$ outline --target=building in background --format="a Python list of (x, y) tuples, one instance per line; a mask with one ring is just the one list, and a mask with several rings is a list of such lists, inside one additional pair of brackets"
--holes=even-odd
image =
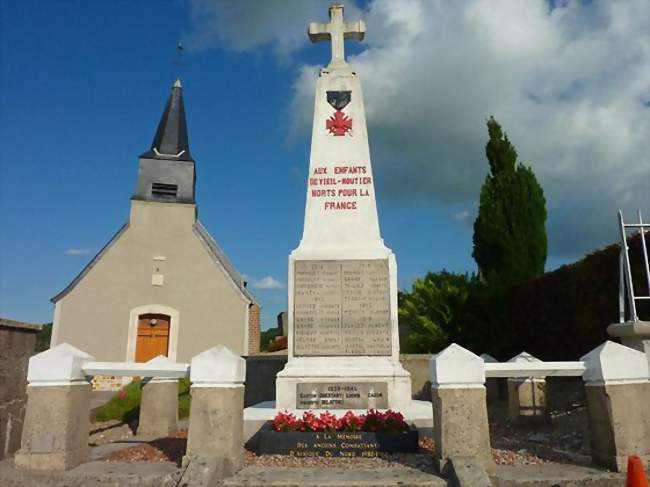
[(150, 150), (140, 156), (136, 190), (132, 198), (129, 220), (69, 285), (52, 299), (55, 306), (51, 344), (68, 343), (103, 361), (148, 361), (161, 353), (176, 361), (189, 361), (191, 357), (217, 344), (221, 344), (242, 355), (257, 353), (259, 349), (259, 306), (234, 266), (198, 219), (195, 198), (195, 162), (190, 154), (181, 84), (178, 80), (173, 87)]

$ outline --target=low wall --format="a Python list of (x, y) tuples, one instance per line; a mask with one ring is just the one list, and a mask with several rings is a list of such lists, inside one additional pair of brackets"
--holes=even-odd
[(29, 357), (33, 354), (36, 340), (36, 334), (41, 330), (40, 326), (3, 319), (0, 319), (0, 459), (6, 458), (20, 448), (24, 412), (26, 401), (27, 369)]
[[(246, 374), (245, 407), (266, 401), (275, 401), (275, 382), (276, 374), (283, 369), (287, 361), (287, 355), (272, 354), (245, 357), (247, 366)], [(415, 399), (431, 401), (428, 363), (432, 355), (428, 354), (405, 354), (400, 356), (400, 360), (405, 369), (411, 373), (412, 385), (412, 397)]]
[(276, 374), (283, 369), (287, 361), (287, 355), (277, 355), (269, 354), (267, 355), (257, 355), (244, 357), (246, 360), (246, 382), (244, 402), (245, 408), (264, 401), (275, 401), (275, 382)]

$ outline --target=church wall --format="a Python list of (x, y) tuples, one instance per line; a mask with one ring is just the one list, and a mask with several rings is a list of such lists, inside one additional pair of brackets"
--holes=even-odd
[[(173, 327), (178, 325), (177, 361), (189, 361), (191, 357), (217, 344), (222, 344), (239, 354), (247, 354), (248, 301), (214, 261), (192, 229), (195, 219), (195, 205), (133, 200), (129, 227), (67, 295), (57, 302), (53, 343), (67, 342), (91, 354), (98, 360), (114, 361), (133, 360), (127, 353), (131, 309), (149, 305), (161, 305), (178, 311), (178, 320), (171, 319), (170, 348), (173, 344)], [(162, 285), (152, 285), (152, 280), (162, 281)]]

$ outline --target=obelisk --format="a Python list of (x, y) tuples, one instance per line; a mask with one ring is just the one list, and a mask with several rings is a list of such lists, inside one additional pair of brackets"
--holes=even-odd
[(411, 403), (411, 375), (400, 365), (397, 308), (397, 269), (395, 257), (380, 236), (364, 106), (360, 80), (345, 59), (344, 39), (362, 40), (366, 31), (363, 21), (348, 23), (343, 20), (343, 5), (333, 5), (329, 10), (330, 22), (325, 24), (310, 23), (309, 36), (312, 42), (331, 41), (332, 58), (328, 66), (322, 69), (316, 85), (312, 139), (303, 235), (299, 245), (289, 256), (288, 295), (288, 363), (276, 378), (276, 408), (280, 410), (381, 408), (405, 411)]

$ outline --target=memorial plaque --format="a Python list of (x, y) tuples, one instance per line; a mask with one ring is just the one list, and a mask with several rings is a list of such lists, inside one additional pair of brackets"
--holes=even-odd
[(337, 383), (297, 383), (297, 409), (388, 409), (387, 382), (366, 382), (362, 383), (350, 382), (339, 382)]
[(299, 457), (376, 457), (383, 453), (418, 453), (419, 449), (417, 428), (410, 428), (406, 431), (394, 432), (379, 431), (375, 432), (360, 431), (352, 432), (339, 431), (333, 432), (279, 432), (273, 431), (269, 422), (262, 427), (257, 436), (256, 452), (261, 455), (285, 455)]
[(391, 355), (390, 290), (388, 260), (351, 260), (347, 261), (296, 261), (294, 279), (294, 356), (364, 356)]

